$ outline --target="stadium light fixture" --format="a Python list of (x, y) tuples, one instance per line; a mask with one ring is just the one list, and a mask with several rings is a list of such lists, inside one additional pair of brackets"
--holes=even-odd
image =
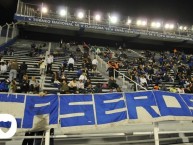
[(181, 26), (180, 25), (179, 30), (186, 31), (188, 29), (187, 26)]
[(132, 20), (130, 19), (128, 19), (126, 24), (129, 25), (131, 24)]
[(114, 16), (109, 16), (110, 22), (110, 23), (114, 24), (118, 23), (118, 16), (112, 15)]
[(61, 9), (59, 13), (61, 17), (62, 16), (63, 17), (67, 15), (67, 10), (63, 9)]
[(139, 26), (146, 26), (147, 25), (147, 21), (145, 20), (137, 20), (137, 23), (135, 23)]
[(165, 29), (170, 29), (170, 30), (174, 29), (175, 25), (174, 27), (174, 24), (170, 24), (169, 23), (165, 24)]
[(101, 15), (100, 14), (96, 14), (94, 18), (96, 21), (101, 21)]
[(45, 14), (46, 13), (48, 13), (48, 8), (44, 6), (41, 8), (41, 12)]
[(79, 11), (77, 14), (77, 16), (79, 19), (83, 19), (84, 17), (84, 12), (83, 11)]
[(161, 27), (161, 23), (159, 22), (152, 22), (151, 25), (152, 28), (160, 28)]

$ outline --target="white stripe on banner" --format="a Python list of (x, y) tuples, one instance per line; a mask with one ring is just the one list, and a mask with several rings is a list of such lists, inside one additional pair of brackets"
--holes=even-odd
[(138, 96), (133, 98), (136, 100), (139, 99), (147, 99), (149, 97), (145, 96)]
[(167, 107), (181, 108), (181, 106), (175, 97), (166, 95), (163, 95), (163, 98), (165, 102)]
[(23, 118), (24, 114), (24, 112), (25, 104), (23, 103), (9, 102), (0, 102), (0, 114), (2, 113), (11, 114), (18, 118)]
[(89, 101), (85, 102), (70, 102), (69, 105), (93, 105), (93, 102)]
[(35, 107), (41, 107), (50, 106), (50, 102), (46, 103), (40, 104), (35, 104)]
[(104, 103), (115, 103), (120, 101), (124, 101), (123, 97), (122, 97), (118, 99), (109, 100), (105, 100)]
[(105, 114), (109, 114), (118, 113), (122, 112), (127, 111), (127, 108), (122, 108), (113, 110), (107, 111), (105, 111)]
[(60, 118), (65, 118), (76, 117), (85, 116), (85, 113), (75, 113), (71, 114), (68, 114), (60, 115)]

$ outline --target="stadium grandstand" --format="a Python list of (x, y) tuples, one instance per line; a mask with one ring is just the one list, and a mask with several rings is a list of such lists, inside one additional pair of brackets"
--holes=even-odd
[[(21, 0), (18, 1), (13, 23), (0, 26), (0, 145), (121, 145), (193, 145), (193, 113), (192, 109), (193, 89), (193, 51), (191, 50), (193, 46), (193, 31), (191, 26), (167, 21), (151, 20), (144, 18), (121, 17), (113, 13), (108, 13), (104, 15), (87, 10), (77, 10), (67, 7), (63, 7), (58, 10), (46, 3), (38, 4), (27, 3)], [(5, 132), (10, 133), (9, 129), (13, 127), (14, 122), (3, 116), (9, 114), (12, 116), (15, 123), (17, 129), (12, 136), (5, 137)]]

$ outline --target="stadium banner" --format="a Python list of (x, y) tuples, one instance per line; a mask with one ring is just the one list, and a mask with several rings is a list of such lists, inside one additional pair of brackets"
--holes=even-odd
[[(18, 132), (27, 131), (35, 131), (44, 130), (50, 128), (60, 128), (64, 133), (68, 133), (87, 130), (94, 129), (98, 129), (120, 125), (128, 124), (147, 123), (157, 122), (161, 121), (178, 120), (193, 120), (193, 95), (189, 94), (179, 94), (167, 92), (157, 91), (145, 91), (143, 92), (124, 93), (90, 94), (80, 94), (58, 95), (48, 95), (41, 97), (36, 95), (26, 94), (6, 94), (4, 93), (0, 94), (0, 114), (9, 114), (15, 117), (17, 122)], [(0, 117), (0, 128), (8, 129), (10, 126), (10, 122), (2, 122)]]
[(15, 14), (14, 19), (18, 21), (32, 22), (41, 23), (52, 25), (58, 25), (62, 26), (75, 28), (89, 30), (95, 30), (105, 32), (120, 33), (134, 35), (143, 35), (149, 37), (157, 37), (165, 39), (169, 39), (186, 40), (193, 41), (193, 38), (189, 37), (172, 34), (165, 34), (157, 32), (151, 31), (146, 31), (134, 29), (125, 28), (121, 27), (111, 26), (105, 25), (101, 25), (97, 24), (97, 25), (85, 23), (78, 22), (72, 21), (67, 22), (61, 19), (59, 19), (43, 18), (28, 16), (26, 16)]

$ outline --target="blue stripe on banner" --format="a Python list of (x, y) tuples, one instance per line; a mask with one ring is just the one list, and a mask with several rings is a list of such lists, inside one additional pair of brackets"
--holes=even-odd
[(0, 102), (11, 102), (20, 103), (24, 103), (24, 101), (25, 95), (16, 94), (18, 95), (14, 94), (0, 94)]
[(183, 99), (188, 107), (189, 107), (190, 111), (193, 117), (193, 95), (191, 94), (180, 94)]
[[(96, 94), (94, 95), (95, 101), (96, 110), (97, 122), (98, 124), (102, 124), (116, 122), (127, 119), (127, 115), (125, 102), (123, 98), (122, 94), (118, 93), (114, 93), (112, 94)], [(123, 110), (120, 110), (121, 109)]]
[[(0, 127), (9, 128), (11, 127), (11, 122), (7, 121), (8, 122), (0, 122)], [(21, 128), (21, 125), (22, 119), (20, 119), (16, 118), (17, 124), (17, 128)]]
[(63, 95), (61, 96), (60, 97), (60, 115), (62, 115), (61, 119), (60, 117), (61, 123), (61, 127), (79, 126), (86, 125), (94, 125), (95, 123), (93, 106), (92, 99), (92, 95)]
[(188, 107), (185, 103), (184, 101), (179, 94), (167, 92), (157, 91), (153, 91), (153, 93), (154, 93), (156, 97), (156, 101), (158, 105), (159, 111), (160, 109), (161, 116), (191, 116), (191, 113)]
[(147, 91), (145, 92), (141, 92), (129, 93), (125, 93), (127, 105), (128, 109), (129, 119), (137, 119), (139, 118), (137, 112), (137, 107), (142, 107), (154, 118), (160, 117), (160, 115), (156, 113), (156, 111), (151, 107), (153, 106), (157, 106), (154, 96), (152, 92), (153, 91)]
[(8, 122), (0, 122), (0, 127), (6, 128), (10, 128), (11, 126), (11, 122), (7, 121)]
[[(58, 96), (56, 95), (49, 95), (47, 96), (42, 97), (36, 96), (27, 96), (26, 99), (25, 109), (23, 121), (23, 128), (32, 128), (33, 126), (33, 124), (34, 116), (41, 115), (49, 114), (49, 125), (58, 124), (58, 106), (59, 108), (58, 100)], [(41, 128), (46, 127), (46, 119), (45, 122), (45, 126), (41, 126), (43, 127)]]

